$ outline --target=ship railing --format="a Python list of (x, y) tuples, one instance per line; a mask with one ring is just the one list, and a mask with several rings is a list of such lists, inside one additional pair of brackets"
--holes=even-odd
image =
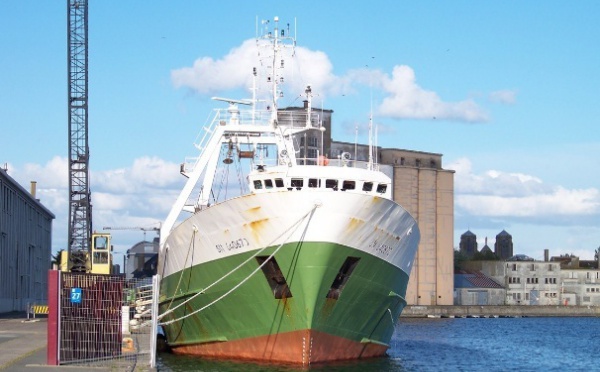
[(196, 137), (194, 141), (194, 145), (199, 151), (199, 155), (194, 157), (186, 157), (184, 162), (181, 166), (181, 172), (186, 173), (192, 171), (199, 158), (205, 150), (215, 130), (218, 125), (225, 125), (233, 123), (237, 120), (240, 125), (267, 125), (271, 115), (271, 110), (240, 110), (232, 112), (228, 109), (215, 109), (212, 117), (207, 118), (207, 124), (205, 124), (200, 132)]
[[(345, 160), (337, 158), (329, 159), (331, 158), (324, 158), (320, 156), (319, 158), (314, 158), (304, 157), (296, 159), (296, 165), (311, 165), (326, 166), (345, 167), (354, 168), (369, 169), (369, 164), (367, 161), (349, 160)], [(379, 164), (373, 164), (372, 167), (373, 170), (378, 170), (383, 165)]]
[(233, 123), (237, 120), (238, 123), (243, 125), (258, 124), (267, 124), (270, 117), (270, 111), (264, 110), (239, 110), (232, 112), (227, 109), (215, 109), (212, 118), (207, 119), (207, 124), (203, 126), (202, 130), (194, 140), (194, 146), (202, 152), (205, 148), (213, 133), (216, 126), (219, 125), (225, 125)]

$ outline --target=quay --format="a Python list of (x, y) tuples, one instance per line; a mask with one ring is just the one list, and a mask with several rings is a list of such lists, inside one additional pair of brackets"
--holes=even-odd
[(14, 312), (8, 313), (0, 314), (0, 372), (16, 372), (52, 370), (64, 370), (72, 372), (106, 371), (110, 371), (110, 368), (106, 368), (62, 365), (56, 366), (51, 366), (47, 365), (47, 318), (43, 317), (27, 320), (27, 316), (26, 312)]
[(429, 317), (532, 317), (600, 317), (600, 306), (571, 306), (549, 305), (537, 305), (533, 306), (519, 305), (515, 306), (507, 305), (485, 305), (481, 306), (475, 305), (462, 306), (438, 305), (434, 306), (414, 305), (410, 305), (405, 307), (400, 317), (410, 318)]
[[(54, 366), (47, 365), (47, 318), (43, 316), (28, 320), (26, 312), (0, 313), (0, 372), (11, 372), (53, 370), (67, 370), (72, 372), (107, 371), (115, 370), (108, 367), (93, 367), (64, 365)], [(600, 306), (456, 306), (433, 306), (411, 305), (404, 308), (401, 318), (414, 318), (443, 317), (447, 318), (484, 317), (600, 317)]]

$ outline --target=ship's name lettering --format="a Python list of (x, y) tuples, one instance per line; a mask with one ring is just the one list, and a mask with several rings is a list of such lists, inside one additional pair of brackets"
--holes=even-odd
[(370, 250), (374, 250), (377, 253), (383, 255), (389, 255), (390, 253), (393, 249), (390, 245), (384, 244), (379, 244), (377, 240), (374, 240), (369, 246)]
[(226, 250), (228, 251), (240, 249), (244, 247), (248, 247), (250, 245), (247, 239), (245, 238), (238, 238), (240, 239), (233, 240), (230, 242), (226, 242), (223, 244), (216, 244), (215, 247), (218, 252), (221, 253), (225, 252)]

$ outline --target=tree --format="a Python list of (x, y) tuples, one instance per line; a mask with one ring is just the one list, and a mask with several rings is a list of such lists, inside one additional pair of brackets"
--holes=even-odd
[(64, 249), (59, 249), (61, 250), (57, 251), (55, 255), (51, 255), (51, 268), (55, 266), (53, 265), (56, 265), (56, 267), (60, 267), (61, 261), (61, 256)]
[(484, 251), (486, 252), (476, 252), (473, 256), (472, 260), (475, 261), (482, 261), (499, 260), (498, 256), (496, 256), (493, 252), (489, 251)]
[(456, 271), (461, 269), (463, 265), (463, 263), (469, 260), (469, 257), (464, 253), (457, 249), (455, 249), (454, 252), (454, 270)]

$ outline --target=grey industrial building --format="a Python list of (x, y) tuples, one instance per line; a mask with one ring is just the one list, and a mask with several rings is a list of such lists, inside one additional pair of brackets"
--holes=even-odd
[(35, 197), (36, 185), (33, 181), (29, 192), (17, 183), (8, 173), (6, 168), (0, 168), (0, 313), (15, 311), (25, 311), (28, 303), (45, 303), (47, 296), (47, 272), (50, 267), (51, 251), (52, 222), (55, 217), (53, 213), (40, 203)]
[(136, 279), (150, 278), (157, 273), (157, 268), (159, 245), (159, 238), (157, 237), (152, 242), (148, 241), (143, 241), (139, 242), (129, 249), (126, 254), (127, 260), (125, 266), (125, 274), (127, 279), (135, 278)]

